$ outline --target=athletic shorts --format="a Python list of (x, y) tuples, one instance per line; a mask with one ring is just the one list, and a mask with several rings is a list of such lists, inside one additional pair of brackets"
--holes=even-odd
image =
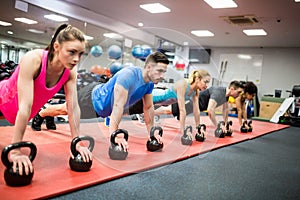
[(102, 83), (97, 82), (93, 82), (83, 87), (78, 91), (78, 101), (81, 112), (81, 119), (88, 119), (95, 118), (99, 117), (95, 111), (93, 106), (91, 97), (92, 95), (92, 91), (94, 87)]

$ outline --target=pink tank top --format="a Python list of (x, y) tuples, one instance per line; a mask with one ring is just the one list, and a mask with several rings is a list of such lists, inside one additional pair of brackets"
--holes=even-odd
[[(31, 110), (30, 119), (34, 117), (49, 99), (50, 99), (59, 91), (69, 78), (70, 73), (70, 69), (65, 69), (61, 77), (55, 86), (48, 88), (46, 86), (46, 73), (48, 57), (48, 51), (44, 50), (42, 57), (42, 62), (40, 74), (38, 76), (34, 81), (34, 95), (33, 102)], [(15, 124), (16, 117), (18, 110), (18, 97), (17, 84), (20, 67), (19, 65), (15, 71), (9, 79), (0, 82), (0, 109), (6, 120), (12, 124)]]

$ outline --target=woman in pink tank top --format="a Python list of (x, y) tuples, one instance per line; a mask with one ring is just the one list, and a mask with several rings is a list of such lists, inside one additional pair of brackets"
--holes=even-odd
[[(79, 135), (80, 111), (78, 104), (76, 86), (77, 66), (85, 50), (85, 40), (82, 32), (76, 28), (64, 23), (56, 31), (48, 47), (44, 50), (38, 49), (27, 52), (22, 58), (19, 65), (13, 74), (9, 79), (0, 82), (0, 110), (4, 116), (10, 123), (14, 124), (14, 134), (12, 139), (12, 143), (20, 142), (22, 140), (29, 120), (36, 115), (40, 108), (64, 86), (67, 104), (68, 114), (71, 133), (73, 138)], [(13, 164), (14, 172), (18, 164), (20, 176), (24, 173), (28, 174), (33, 168), (32, 164), (27, 155), (23, 155), (19, 149), (13, 149), (10, 154), (10, 160)], [(81, 146), (79, 142), (75, 149), (83, 156), (84, 160), (88, 161), (92, 159), (92, 155), (88, 148)]]

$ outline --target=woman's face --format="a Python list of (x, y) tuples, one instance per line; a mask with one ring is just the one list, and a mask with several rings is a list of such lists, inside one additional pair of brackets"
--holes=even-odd
[(71, 70), (79, 63), (83, 54), (85, 50), (85, 42), (80, 42), (79, 40), (75, 40), (73, 41), (69, 41), (58, 44), (58, 48), (56, 48), (56, 50), (58, 54), (58, 58), (62, 65)]
[(206, 76), (201, 79), (197, 77), (198, 80), (197, 83), (198, 81), (197, 85), (200, 90), (206, 90), (208, 86), (208, 85), (210, 82), (210, 76)]
[(245, 94), (246, 99), (249, 100), (253, 100), (255, 96), (255, 94), (249, 94), (247, 91)]

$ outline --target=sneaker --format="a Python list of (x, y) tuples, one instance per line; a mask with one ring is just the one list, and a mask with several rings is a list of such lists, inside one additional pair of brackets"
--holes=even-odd
[(56, 130), (56, 125), (54, 121), (54, 117), (48, 116), (46, 118), (45, 116), (46, 125), (47, 129), (54, 130)]
[(137, 117), (139, 122), (142, 124), (145, 124), (144, 118), (144, 114), (136, 114)]
[(37, 131), (41, 131), (41, 125), (43, 122), (45, 118), (41, 117), (39, 114), (39, 112), (33, 119), (31, 125), (32, 130)]
[(134, 116), (133, 114), (131, 119), (134, 120), (138, 120), (137, 116), (136, 115), (135, 113)]
[(154, 123), (159, 123), (160, 121), (160, 116), (159, 115), (155, 115), (154, 118)]

